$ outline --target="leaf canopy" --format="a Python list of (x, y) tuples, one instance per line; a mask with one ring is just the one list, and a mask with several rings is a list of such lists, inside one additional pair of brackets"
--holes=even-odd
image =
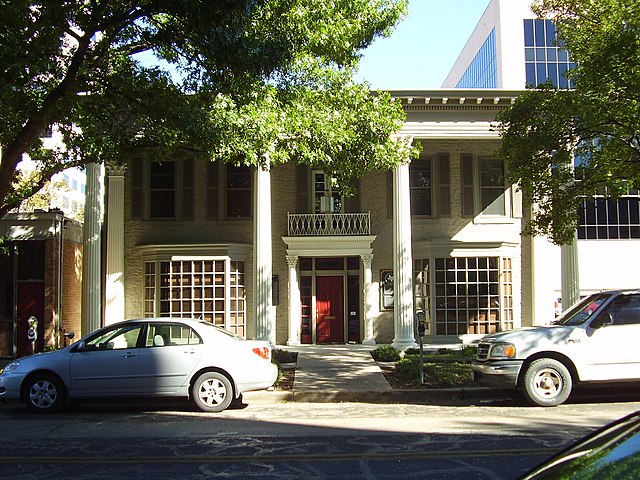
[[(238, 161), (259, 167), (293, 160), (326, 170), (342, 182), (373, 169), (393, 168), (416, 153), (413, 148), (390, 138), (401, 128), (404, 116), (401, 106), (386, 94), (371, 94), (368, 85), (352, 81), (362, 50), (380, 36), (389, 35), (408, 7), (405, 0), (0, 0), (0, 135), (0, 217), (39, 190), (52, 175), (69, 167), (98, 161), (121, 162), (144, 150), (160, 157), (181, 148), (211, 160)], [(64, 149), (44, 149), (39, 134), (49, 125), (57, 124), (63, 136)], [(16, 167), (25, 153), (38, 165), (35, 173), (24, 177)]]

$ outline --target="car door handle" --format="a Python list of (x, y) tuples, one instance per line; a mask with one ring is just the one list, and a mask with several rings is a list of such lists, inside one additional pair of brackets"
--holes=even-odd
[(126, 352), (126, 353), (122, 355), (125, 358), (136, 357), (136, 354), (131, 352)]

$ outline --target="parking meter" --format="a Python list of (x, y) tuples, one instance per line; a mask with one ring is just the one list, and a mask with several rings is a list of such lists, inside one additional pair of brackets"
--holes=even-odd
[(35, 343), (37, 339), (38, 335), (37, 329), (38, 325), (38, 319), (34, 316), (30, 316), (27, 320), (28, 327), (27, 332), (27, 338), (31, 343), (32, 349), (32, 353), (35, 353)]
[(67, 332), (63, 332), (63, 336), (65, 339), (65, 344), (67, 338), (70, 342), (75, 336), (75, 335), (74, 331), (71, 331)]
[(417, 329), (418, 335), (419, 337), (423, 337), (425, 335), (426, 329), (425, 319), (426, 317), (424, 310), (420, 310), (416, 312), (417, 324)]

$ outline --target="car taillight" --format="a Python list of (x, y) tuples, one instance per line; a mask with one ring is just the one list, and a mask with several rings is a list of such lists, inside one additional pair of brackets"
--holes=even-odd
[(256, 347), (252, 349), (253, 353), (254, 353), (267, 360), (270, 360), (270, 348), (266, 347)]

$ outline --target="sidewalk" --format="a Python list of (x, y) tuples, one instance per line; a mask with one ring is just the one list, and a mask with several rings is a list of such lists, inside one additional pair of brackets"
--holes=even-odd
[[(406, 403), (425, 404), (443, 402), (468, 401), (485, 397), (492, 398), (496, 395), (485, 388), (475, 386), (440, 389), (393, 389), (386, 380), (380, 368), (370, 355), (370, 351), (376, 347), (357, 344), (347, 345), (304, 345), (292, 347), (277, 346), (285, 350), (298, 352), (294, 383), (292, 391), (277, 391), (248, 392), (243, 395), (247, 402), (263, 401), (272, 402), (304, 402), (315, 403), (338, 402), (390, 403)], [(438, 345), (433, 347), (425, 346), (426, 351), (448, 346)]]

